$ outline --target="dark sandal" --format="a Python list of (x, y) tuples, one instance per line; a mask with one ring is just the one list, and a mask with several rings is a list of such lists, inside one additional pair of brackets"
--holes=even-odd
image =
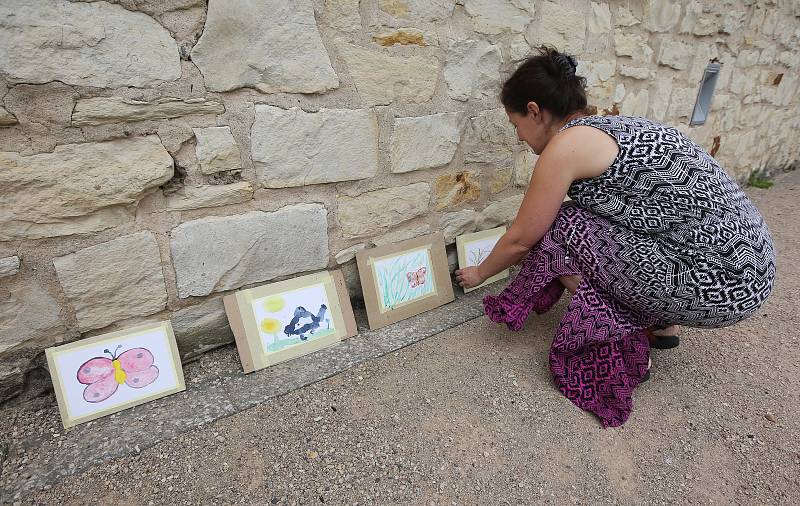
[(642, 377), (639, 382), (639, 384), (641, 384), (649, 380), (650, 378), (650, 373), (652, 366), (652, 360), (648, 360), (648, 368), (646, 372)]
[[(680, 343), (680, 338), (678, 335), (664, 336), (654, 335), (651, 330), (647, 329), (646, 333), (649, 340), (651, 349), (671, 349), (677, 347)], [(657, 330), (660, 330), (667, 327), (653, 327)]]

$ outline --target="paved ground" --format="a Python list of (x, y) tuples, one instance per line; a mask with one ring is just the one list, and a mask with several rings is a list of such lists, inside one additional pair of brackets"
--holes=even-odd
[[(17, 495), (20, 503), (73, 504), (445, 504), (615, 503), (620, 504), (800, 504), (800, 363), (796, 302), (800, 299), (800, 171), (781, 177), (773, 189), (749, 191), (771, 225), (779, 253), (779, 274), (775, 292), (759, 314), (732, 328), (713, 330), (684, 329), (684, 343), (676, 350), (654, 351), (652, 380), (636, 390), (634, 414), (623, 428), (603, 430), (595, 418), (575, 408), (553, 388), (547, 367), (547, 349), (564, 301), (549, 314), (531, 318), (523, 332), (511, 333), (479, 317), (418, 343), (350, 368), (342, 373), (172, 437), (132, 455), (97, 463), (81, 474), (69, 476), (43, 490)], [(3, 467), (2, 485), (11, 491), (14, 480), (24, 480), (49, 451), (56, 453), (63, 440), (76, 437), (49, 426), (51, 441), (36, 451), (9, 456)], [(17, 435), (54, 416), (49, 398), (43, 398), (40, 411), (17, 412), (8, 430)], [(207, 356), (197, 367), (209, 374), (235, 365), (232, 349)]]

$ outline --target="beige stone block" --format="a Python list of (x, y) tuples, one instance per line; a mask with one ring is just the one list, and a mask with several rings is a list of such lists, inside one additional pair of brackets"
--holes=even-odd
[(630, 6), (624, 5), (620, 5), (617, 10), (615, 21), (615, 26), (619, 26), (628, 27), (641, 23), (641, 18), (635, 15)]
[(418, 237), (430, 233), (430, 225), (426, 223), (422, 223), (392, 231), (388, 233), (371, 239), (370, 243), (376, 247), (388, 244), (393, 244)]
[(242, 166), (239, 148), (228, 125), (219, 127), (197, 128), (193, 129), (197, 141), (195, 150), (201, 173), (208, 175), (224, 171), (240, 170)]
[(151, 101), (141, 101), (117, 97), (99, 97), (78, 100), (72, 114), (72, 126), (80, 126), (99, 125), (111, 123), (128, 122), (174, 118), (191, 115), (218, 115), (225, 113), (225, 107), (221, 102), (202, 98), (184, 99), (172, 97), (166, 97)]
[(499, 193), (508, 188), (512, 181), (514, 175), (514, 171), (512, 167), (499, 167), (491, 171), (489, 181), (489, 189), (491, 194)]
[(380, 9), (395, 18), (420, 22), (431, 22), (440, 21), (449, 18), (452, 14), (457, 0), (379, 0), (378, 4)]
[(410, 45), (423, 46), (430, 45), (432, 41), (430, 36), (426, 39), (425, 34), (420, 30), (409, 28), (400, 28), (402, 29), (389, 30), (387, 29), (373, 35), (372, 40), (382, 46), (387, 47), (395, 45)]
[[(403, 186), (368, 192), (356, 197), (341, 196), (337, 198), (338, 204), (337, 218), (344, 236), (348, 238), (367, 237), (375, 234), (386, 228), (394, 226), (416, 217), (424, 215), (428, 212), (430, 200), (430, 187), (428, 183), (421, 182)], [(390, 202), (391, 206), (386, 205)]]
[(341, 265), (355, 258), (356, 254), (360, 251), (366, 248), (366, 243), (359, 243), (344, 249), (335, 255), (336, 264)]
[(478, 230), (482, 217), (480, 213), (470, 209), (461, 210), (442, 214), (439, 220), (441, 228), (444, 234), (446, 244), (452, 244), (458, 236), (468, 233), (474, 232)]
[(465, 101), (471, 99), (483, 99), (496, 96), (499, 91), (500, 81), (500, 66), (503, 61), (499, 47), (485, 41), (469, 40), (450, 41), (447, 59), (443, 73), (448, 89), (448, 94), (453, 100)]
[(9, 257), (0, 258), (0, 278), (9, 277), (14, 275), (18, 273), (20, 265), (20, 260), (18, 256), (11, 256)]
[(649, 31), (656, 32), (667, 32), (677, 25), (681, 15), (681, 4), (670, 0), (646, 0), (644, 7), (644, 25)]
[(12, 126), (18, 123), (17, 118), (11, 113), (3, 107), (0, 107), (0, 127)]
[(652, 70), (646, 67), (640, 67), (622, 64), (618, 65), (618, 72), (621, 76), (634, 78), (640, 80), (648, 80), (652, 79), (654, 74)]
[(527, 188), (530, 182), (536, 164), (538, 160), (538, 156), (529, 149), (519, 149), (514, 156), (514, 185), (517, 187), (523, 187)]
[(468, 171), (465, 171), (453, 174), (447, 174), (437, 177), (435, 184), (435, 191), (436, 209), (441, 210), (448, 207), (454, 207), (469, 202), (473, 202), (479, 200), (481, 194), (481, 190), (479, 182), (475, 181), (473, 173)]
[(417, 117), (395, 118), (394, 123), (390, 149), (391, 169), (392, 173), (401, 173), (444, 166), (452, 161), (461, 139), (461, 126), (460, 113), (440, 113), (427, 116)]
[(130, 209), (149, 191), (168, 181), (173, 176), (173, 159), (161, 144), (157, 136), (120, 139), (99, 143), (70, 144), (57, 146), (53, 152), (26, 156), (11, 152), (0, 152), (0, 241), (13, 239), (50, 237), (103, 230), (134, 219)]
[(510, 225), (515, 218), (525, 195), (516, 195), (490, 204), (482, 211), (483, 217), (482, 228), (491, 228), (503, 225)]
[(588, 53), (598, 53), (605, 54), (610, 48), (610, 37), (612, 33), (611, 13), (609, 4), (591, 2), (589, 15), (587, 19), (587, 28), (585, 50)]
[(617, 29), (614, 33), (615, 54), (618, 56), (627, 56), (631, 57), (638, 62), (648, 63), (652, 60), (653, 50), (648, 44), (647, 38), (634, 33), (630, 33)]
[(543, 44), (551, 44), (563, 52), (574, 55), (580, 55), (584, 48), (586, 33), (586, 22), (584, 14), (576, 11), (562, 4), (548, 1), (544, 1), (538, 4), (537, 15), (538, 23), (531, 23), (526, 32), (526, 39), (533, 46), (539, 46)]
[(648, 112), (649, 100), (649, 91), (644, 89), (628, 93), (621, 105), (621, 109), (620, 111), (622, 115), (631, 116), (646, 117)]
[(215, 207), (243, 203), (253, 199), (254, 190), (250, 182), (239, 182), (234, 184), (218, 185), (188, 186), (175, 193), (168, 196), (166, 201), (167, 209), (176, 211)]
[(519, 145), (515, 128), (509, 120), (504, 108), (497, 108), (479, 112), (476, 116), (470, 118), (467, 129), (465, 147), (465, 162), (489, 163), (499, 166), (506, 166), (512, 163), (513, 150)]
[(153, 234), (149, 232), (139, 232), (53, 259), (57, 275), (65, 295), (74, 309), (81, 331), (102, 328), (117, 321), (132, 317), (149, 315), (164, 310), (167, 298), (159, 251)]
[(506, 32), (522, 33), (533, 18), (534, 12), (534, 2), (530, 0), (462, 0), (466, 13), (471, 17), (475, 32), (494, 35)]
[(325, 0), (323, 15), (323, 19), (326, 24), (339, 31), (350, 33), (358, 32), (362, 29), (361, 18), (359, 7), (360, 0)]
[(684, 70), (688, 68), (692, 58), (694, 47), (681, 41), (665, 39), (662, 39), (657, 56), (658, 63), (672, 68), (678, 70)]

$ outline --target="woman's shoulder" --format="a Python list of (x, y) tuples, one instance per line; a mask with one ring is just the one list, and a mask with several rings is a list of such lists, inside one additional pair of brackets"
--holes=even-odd
[(578, 123), (569, 128), (560, 131), (547, 146), (546, 151), (550, 157), (560, 163), (571, 167), (575, 174), (575, 179), (583, 179), (597, 176), (601, 174), (613, 164), (620, 150), (617, 141), (613, 136), (589, 123), (579, 121), (586, 118), (578, 118)]

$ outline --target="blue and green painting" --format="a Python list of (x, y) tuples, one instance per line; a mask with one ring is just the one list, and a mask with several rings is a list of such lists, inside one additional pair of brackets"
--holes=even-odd
[(435, 292), (435, 288), (429, 250), (425, 248), (374, 261), (375, 274), (378, 290), (378, 299), (381, 306), (381, 312), (389, 311), (401, 305), (427, 296)]

